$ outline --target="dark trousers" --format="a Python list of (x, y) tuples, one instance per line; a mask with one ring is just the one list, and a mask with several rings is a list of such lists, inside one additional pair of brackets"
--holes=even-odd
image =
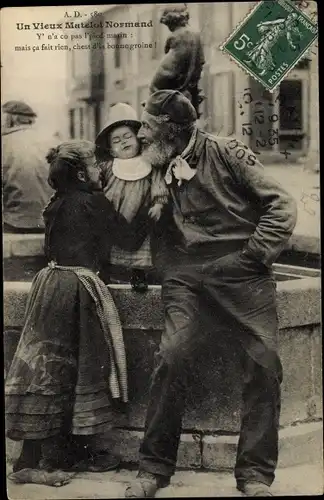
[(273, 482), (278, 454), (278, 435), (280, 408), (280, 385), (282, 378), (282, 368), (277, 352), (278, 321), (277, 317), (275, 282), (271, 270), (246, 258), (239, 251), (219, 258), (209, 257), (202, 263), (202, 258), (175, 258), (163, 274), (162, 295), (165, 311), (165, 325), (156, 359), (156, 365), (151, 379), (150, 400), (147, 411), (144, 439), (140, 448), (140, 469), (153, 473), (170, 476), (174, 473), (187, 393), (194, 356), (206, 341), (205, 349), (209, 349), (204, 331), (198, 327), (202, 301), (212, 311), (214, 336), (219, 329), (228, 328), (232, 331), (231, 340), (241, 343), (246, 354), (244, 366), (243, 397), (243, 406), (240, 435), (235, 472), (237, 483), (255, 479), (269, 485)]

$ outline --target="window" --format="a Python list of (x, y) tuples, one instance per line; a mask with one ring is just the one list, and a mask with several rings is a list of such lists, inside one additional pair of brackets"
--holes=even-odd
[(115, 40), (116, 45), (114, 55), (114, 64), (115, 68), (120, 68), (121, 66), (121, 50), (120, 46), (121, 42), (122, 39), (120, 35), (118, 35)]
[(95, 133), (95, 137), (99, 134), (101, 126), (100, 117), (100, 103), (96, 103), (94, 107), (94, 119)]
[(308, 102), (308, 70), (301, 69), (293, 71), (282, 81), (279, 87), (272, 94), (264, 89), (259, 83), (250, 81), (251, 95), (253, 98), (251, 105), (251, 117), (250, 121), (253, 129), (253, 136), (251, 136), (251, 146), (253, 150), (261, 153), (267, 151), (277, 152), (285, 159), (302, 153), (307, 146), (308, 116), (307, 112)]
[(309, 70), (310, 68), (310, 59), (308, 57), (304, 57), (296, 64), (295, 69), (298, 70)]
[(212, 82), (212, 87), (211, 104), (207, 96), (206, 110), (212, 110), (209, 116), (205, 116), (207, 130), (222, 135), (228, 136), (234, 133), (235, 116), (234, 101), (234, 76), (232, 71), (219, 73), (211, 76)]
[(161, 52), (160, 41), (160, 33), (161, 29), (160, 18), (161, 15), (159, 7), (155, 5), (153, 9), (152, 17), (153, 21), (152, 36), (151, 42), (153, 47), (152, 52), (152, 59), (158, 59)]
[[(212, 35), (214, 42), (223, 42), (228, 36), (230, 32), (231, 34), (233, 23), (233, 7), (232, 2), (217, 2), (210, 5), (206, 4), (202, 4), (205, 9), (209, 7), (211, 11), (210, 14), (211, 19), (205, 19), (203, 20), (203, 24), (201, 29), (204, 29), (204, 25), (209, 23), (209, 27), (212, 31)], [(210, 20), (213, 19), (212, 25)]]
[(75, 53), (76, 55), (76, 51), (72, 50), (71, 53), (71, 70), (72, 78), (75, 78), (76, 74), (76, 58)]
[(286, 156), (289, 156), (288, 152), (293, 149), (296, 150), (302, 150), (305, 136), (305, 132), (303, 124), (307, 121), (304, 115), (303, 104), (303, 81), (300, 79), (295, 79), (293, 80), (288, 78), (281, 83), (279, 91), (279, 141), (280, 151), (283, 151)]
[(80, 119), (80, 132), (79, 137), (80, 139), (84, 138), (84, 109), (82, 108), (79, 109)]
[(69, 112), (69, 128), (70, 138), (73, 139), (75, 138), (75, 111), (74, 109), (70, 109)]
[[(233, 2), (214, 2), (207, 4), (204, 3), (200, 5), (201, 9), (201, 20), (200, 24), (201, 26), (200, 31), (204, 41), (206, 57), (210, 62), (211, 66), (217, 68), (219, 57), (221, 53), (220, 46), (232, 31), (236, 25), (233, 22), (233, 12), (234, 6)], [(241, 3), (236, 4), (241, 6)]]
[(70, 54), (71, 54), (71, 68), (72, 78), (78, 82), (89, 78), (90, 64), (90, 55), (91, 51), (86, 49), (87, 50), (72, 50)]
[[(253, 151), (260, 153), (273, 150), (274, 144), (278, 139), (276, 132), (278, 123), (271, 121), (274, 120), (278, 120), (277, 113), (274, 108), (273, 95), (269, 92), (260, 84), (254, 80), (251, 84), (249, 88), (245, 90), (243, 101), (246, 108), (246, 104), (250, 105), (250, 111), (251, 117), (249, 121), (246, 110), (242, 108), (243, 117), (244, 117), (242, 128), (243, 140), (247, 142), (250, 138), (250, 146)], [(275, 134), (275, 137), (270, 139), (270, 134)]]
[[(152, 46), (152, 48), (146, 47), (142, 49), (138, 49), (137, 51), (139, 59), (139, 71), (147, 72), (147, 70), (152, 64), (153, 47), (155, 48), (156, 39)], [(153, 28), (142, 26), (138, 28), (138, 41), (147, 45), (152, 43), (153, 32)], [(136, 21), (140, 23), (140, 24), (145, 22), (147, 23), (152, 20), (153, 12), (151, 7), (137, 15)]]
[(76, 108), (69, 110), (69, 131), (71, 139), (80, 139), (87, 138), (88, 130), (87, 126), (88, 122), (87, 117), (87, 112), (86, 108), (80, 106)]
[(302, 80), (296, 80), (292, 81), (288, 79), (282, 82), (280, 86), (279, 93), (280, 106), (279, 107), (279, 115), (280, 129), (287, 133), (294, 130), (302, 130), (303, 115), (302, 104)]

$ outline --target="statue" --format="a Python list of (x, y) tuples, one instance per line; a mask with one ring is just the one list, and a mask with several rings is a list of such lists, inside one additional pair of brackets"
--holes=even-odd
[(171, 33), (166, 42), (165, 49), (165, 54), (154, 75), (149, 89), (151, 94), (159, 90), (163, 90), (167, 89), (180, 91), (191, 101), (196, 110), (198, 117), (200, 116), (199, 109), (199, 105), (204, 99), (198, 86), (205, 60), (204, 55), (203, 46), (200, 35), (192, 30), (188, 25), (189, 17), (189, 13), (186, 4), (172, 4), (165, 8), (159, 21), (168, 27)]

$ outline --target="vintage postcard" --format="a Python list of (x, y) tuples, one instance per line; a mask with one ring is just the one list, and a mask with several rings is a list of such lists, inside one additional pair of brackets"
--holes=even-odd
[(269, 0), (254, 2), (209, 2), (10, 7), (1, 10), (1, 109), (4, 313), (4, 369), (6, 468), (5, 492), (9, 499), (191, 497), (320, 495), (323, 489), (322, 361), (320, 228), (319, 77), (317, 2), (313, 1)]

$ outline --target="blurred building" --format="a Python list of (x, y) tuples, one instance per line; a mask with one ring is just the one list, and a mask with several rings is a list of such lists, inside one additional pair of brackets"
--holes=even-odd
[[(289, 74), (281, 84), (279, 89), (272, 94), (237, 66), (219, 47), (256, 2), (190, 3), (190, 26), (201, 33), (205, 46), (206, 62), (201, 83), (206, 96), (201, 124), (207, 131), (220, 135), (235, 136), (260, 153), (260, 158), (265, 162), (290, 162), (307, 157), (312, 163), (317, 162), (319, 145), (319, 123), (318, 72), (317, 60), (303, 59)], [(107, 119), (109, 107), (120, 101), (133, 105), (140, 115), (142, 102), (148, 95), (148, 86), (154, 72), (164, 52), (164, 44), (169, 32), (167, 28), (159, 23), (161, 5), (152, 4), (130, 5), (96, 6), (96, 15), (92, 15), (91, 20), (99, 25), (98, 29), (84, 29), (87, 38), (73, 40), (68, 55), (68, 88), (70, 137), (93, 139)], [(102, 30), (99, 24), (108, 20), (116, 24), (126, 21), (153, 22), (153, 27), (111, 28)], [(143, 44), (148, 47), (131, 50), (114, 46), (122, 43)], [(90, 42), (88, 34), (92, 34), (91, 48), (77, 48)], [(111, 38), (101, 38), (102, 31), (106, 37), (108, 32)], [(92, 43), (98, 43), (94, 49)]]

